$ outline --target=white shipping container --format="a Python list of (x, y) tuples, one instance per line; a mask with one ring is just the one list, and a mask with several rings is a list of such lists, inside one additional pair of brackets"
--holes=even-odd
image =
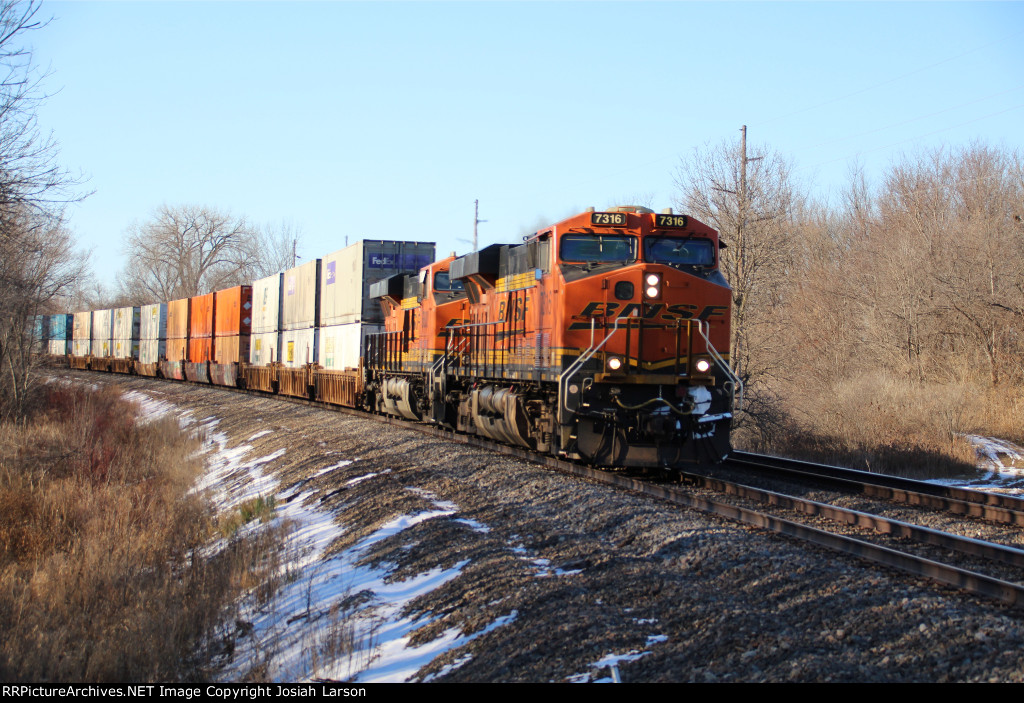
[(316, 259), (300, 266), (284, 271), (283, 282), (280, 327), (280, 331), (306, 329), (319, 326), (319, 289), (321, 266), (321, 259)]
[(62, 356), (66, 354), (67, 348), (67, 343), (65, 339), (53, 340), (52, 339), (48, 341), (48, 346), (47, 350), (50, 355), (55, 355)]
[(115, 358), (122, 359), (129, 358), (138, 359), (140, 350), (140, 341), (137, 339), (115, 339), (112, 341), (111, 352), (111, 356)]
[(111, 356), (112, 350), (112, 323), (113, 319), (112, 310), (93, 311), (91, 354), (96, 357), (107, 357)]
[(282, 286), (284, 274), (280, 273), (255, 281), (252, 286), (252, 318), (251, 331), (252, 335), (267, 333), (276, 333), (279, 329), (279, 322)]
[(376, 325), (356, 323), (320, 328), (319, 355), (317, 363), (326, 369), (333, 370), (345, 370), (358, 368), (360, 357), (365, 346), (364, 341), (368, 335), (383, 331), (383, 325)]
[(139, 354), (138, 359), (140, 363), (147, 364), (158, 363), (166, 353), (166, 339), (142, 339), (139, 344)]
[[(113, 310), (112, 338), (115, 340), (138, 340), (140, 329), (140, 307), (121, 307)], [(117, 346), (115, 342), (115, 357)]]
[[(161, 340), (167, 338), (167, 303), (159, 303), (140, 307), (140, 327), (139, 340)], [(145, 363), (154, 363), (152, 362), (142, 362)]]
[[(76, 342), (80, 341), (85, 343), (87, 351), (91, 341), (91, 328), (92, 312), (80, 312), (73, 315), (73, 333), (72, 340)], [(88, 350), (87, 352), (81, 356), (88, 355)]]
[(249, 359), (251, 364), (255, 365), (264, 366), (280, 360), (280, 351), (278, 348), (278, 332), (267, 332), (269, 333), (253, 334), (250, 337), (250, 352)]
[(100, 341), (112, 339), (112, 310), (101, 310), (93, 312), (92, 329), (92, 339)]
[(431, 242), (419, 242), (364, 240), (324, 257), (321, 269), (320, 308), (320, 327), (360, 322), (383, 323), (383, 314), (378, 301), (369, 297), (369, 289), (371, 284), (395, 274), (403, 272), (414, 272), (434, 261), (435, 245)]
[(317, 357), (319, 334), (320, 330), (317, 328), (281, 331), (281, 362), (288, 367), (300, 367), (308, 363), (314, 363)]

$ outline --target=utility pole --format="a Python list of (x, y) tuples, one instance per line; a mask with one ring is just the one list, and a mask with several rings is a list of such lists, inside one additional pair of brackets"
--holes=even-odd
[(741, 159), (740, 186), (738, 196), (739, 201), (738, 204), (739, 224), (741, 228), (745, 226), (746, 222), (747, 186), (747, 162), (756, 161), (764, 157), (759, 157), (747, 158), (747, 126), (742, 124), (741, 129), (742, 136), (741, 141)]
[(478, 208), (479, 200), (474, 200), (474, 222), (472, 244), (472, 251), (478, 251), (478, 231), (477, 224), (488, 221), (479, 219), (479, 212)]

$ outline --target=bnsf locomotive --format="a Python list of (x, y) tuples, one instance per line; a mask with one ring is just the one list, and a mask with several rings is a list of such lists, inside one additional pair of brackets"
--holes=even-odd
[[(688, 216), (630, 206), (581, 213), (509, 245), (494, 245), (461, 257), (452, 256), (433, 262), (433, 246), (412, 242), (365, 242), (256, 283), (204, 296), (142, 308), (143, 324), (134, 326), (135, 342), (117, 343), (116, 319), (140, 315), (138, 307), (74, 315), (71, 366), (171, 377), (300, 396), (448, 427), (549, 454), (585, 460), (598, 465), (672, 468), (693, 461), (719, 460), (727, 454), (734, 401), (742, 401), (742, 386), (729, 367), (731, 291), (719, 270), (719, 242), (716, 231)], [(127, 360), (106, 357), (110, 348), (136, 350)], [(80, 316), (92, 316), (86, 329), (85, 347), (77, 337)], [(97, 347), (97, 323), (108, 337)]]
[(668, 467), (703, 459), (721, 459), (728, 451), (733, 396), (741, 389), (722, 350), (729, 349), (731, 290), (718, 269), (719, 245), (716, 231), (686, 216), (622, 206), (606, 212), (585, 212), (531, 235), (519, 246), (495, 245), (467, 255), (440, 260), (411, 275), (395, 275), (371, 288), (386, 310), (386, 330), (369, 338), (365, 355), (367, 401), (375, 411), (436, 423), (547, 453), (566, 455), (602, 465)]

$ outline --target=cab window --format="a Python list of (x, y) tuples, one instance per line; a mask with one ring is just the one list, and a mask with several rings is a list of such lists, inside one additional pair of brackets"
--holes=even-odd
[(637, 240), (636, 236), (618, 235), (567, 234), (561, 238), (560, 257), (562, 261), (572, 263), (631, 262), (636, 260)]
[(433, 290), (445, 292), (460, 292), (465, 290), (462, 280), (456, 280), (452, 281), (450, 278), (450, 273), (446, 271), (440, 271), (435, 274), (433, 282)]
[(715, 260), (714, 245), (710, 240), (704, 239), (669, 237), (646, 237), (644, 241), (644, 258), (646, 262), (674, 265), (714, 266)]

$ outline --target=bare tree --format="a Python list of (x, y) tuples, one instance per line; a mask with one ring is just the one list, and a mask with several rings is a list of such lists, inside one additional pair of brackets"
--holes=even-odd
[(235, 217), (211, 207), (190, 205), (172, 207), (165, 205), (158, 209), (150, 221), (132, 226), (126, 234), (127, 267), (119, 277), (117, 299), (125, 303), (141, 304), (189, 297), (250, 282), (290, 267), (299, 236), (297, 228), (285, 222), (278, 228), (253, 226), (243, 217)]
[(792, 217), (799, 200), (792, 182), (788, 163), (779, 154), (761, 151), (758, 156), (747, 156), (745, 139), (699, 150), (680, 165), (675, 180), (680, 193), (676, 203), (680, 208), (717, 229), (726, 247), (722, 250), (721, 267), (733, 290), (731, 364), (747, 387), (748, 406), (746, 416), (740, 422), (752, 419), (761, 432), (770, 431), (776, 415), (777, 399), (768, 382), (787, 368), (782, 351), (785, 347), (784, 300), (790, 281), (788, 274), (793, 262)]
[(121, 290), (143, 302), (164, 301), (193, 296), (247, 282), (258, 259), (258, 235), (244, 218), (235, 218), (228, 214), (209, 207), (191, 205), (172, 207), (164, 205), (160, 208), (149, 223), (132, 225), (127, 234), (126, 245), (128, 264), (120, 280)]
[(30, 372), (34, 364), (33, 354), (41, 340), (35, 339), (31, 322), (35, 316), (53, 312), (50, 303), (67, 292), (82, 275), (87, 260), (74, 251), (72, 238), (59, 218), (25, 209), (17, 222), (12, 222), (10, 212), (5, 219), (3, 235), (0, 240), (0, 363), (3, 367), (0, 376), (0, 418), (18, 417), (24, 410), (30, 394), (34, 377)]
[(85, 261), (73, 253), (71, 237), (63, 226), (63, 206), (84, 196), (75, 192), (80, 183), (58, 164), (55, 140), (40, 133), (35, 110), (46, 96), (41, 87), (42, 77), (34, 67), (31, 52), (24, 47), (25, 35), (47, 24), (39, 18), (40, 3), (36, 0), (21, 2), (2, 0), (0, 4), (0, 417), (19, 416), (25, 409), (31, 385), (32, 349), (38, 341), (33, 339), (32, 317), (48, 312), (47, 303), (67, 290), (84, 269)]
[(251, 280), (262, 278), (295, 266), (296, 252), (302, 238), (300, 228), (288, 221), (282, 221), (279, 226), (264, 226), (256, 231), (255, 244), (256, 248), (254, 261), (251, 268)]

